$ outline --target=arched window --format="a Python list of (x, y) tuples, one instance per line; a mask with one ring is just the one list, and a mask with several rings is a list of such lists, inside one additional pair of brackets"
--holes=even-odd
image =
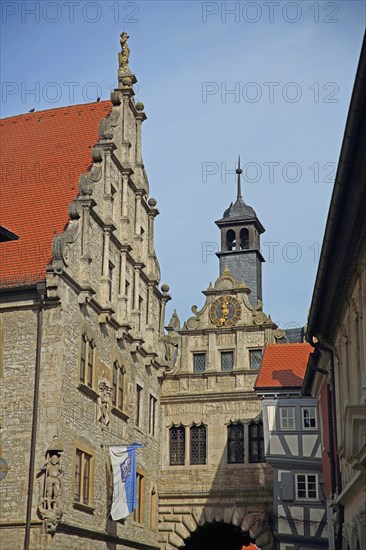
[(249, 461), (254, 463), (259, 462), (265, 462), (264, 447), (263, 424), (262, 420), (257, 422), (252, 422), (249, 426)]
[(248, 249), (249, 247), (249, 234), (248, 229), (244, 228), (243, 227), (240, 231), (240, 248), (244, 250)]
[(236, 423), (228, 425), (227, 453), (228, 464), (240, 463), (244, 463), (244, 426), (240, 423)]
[(179, 427), (172, 426), (169, 431), (170, 455), (170, 465), (184, 465), (185, 461), (185, 430), (184, 426), (177, 426)]
[(236, 240), (235, 231), (231, 229), (227, 231), (226, 236), (226, 247), (228, 251), (233, 250), (235, 250), (236, 246)]
[(206, 464), (206, 426), (202, 425), (197, 426), (192, 426), (190, 429), (190, 464)]

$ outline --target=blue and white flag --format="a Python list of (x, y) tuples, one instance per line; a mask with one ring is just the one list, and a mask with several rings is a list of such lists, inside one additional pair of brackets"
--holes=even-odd
[(136, 449), (143, 446), (138, 443), (134, 443), (129, 446), (113, 446), (109, 447), (113, 473), (113, 497), (111, 509), (111, 518), (116, 521), (124, 518), (131, 514), (137, 506), (136, 483)]

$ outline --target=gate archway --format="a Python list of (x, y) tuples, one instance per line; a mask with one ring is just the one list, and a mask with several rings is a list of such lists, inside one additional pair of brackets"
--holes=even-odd
[(222, 521), (218, 522), (206, 523), (202, 526), (192, 533), (180, 550), (200, 550), (204, 549), (211, 550), (241, 550), (244, 545), (248, 545), (252, 540), (248, 533), (243, 532), (240, 527), (235, 526), (231, 524), (227, 524)]

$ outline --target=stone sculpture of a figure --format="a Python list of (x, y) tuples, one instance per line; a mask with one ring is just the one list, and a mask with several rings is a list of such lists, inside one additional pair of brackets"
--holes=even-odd
[(46, 452), (47, 461), (41, 469), (37, 477), (44, 476), (44, 482), (43, 493), (39, 504), (38, 509), (43, 520), (45, 532), (54, 532), (62, 516), (62, 504), (61, 499), (62, 495), (61, 486), (61, 480), (63, 473), (61, 466), (61, 455), (63, 450), (56, 435)]
[(111, 397), (111, 387), (105, 382), (107, 381), (102, 380), (99, 385), (99, 396), (97, 400), (98, 410), (98, 421), (107, 426), (109, 425), (110, 421)]
[(120, 36), (121, 51), (119, 54), (119, 69), (123, 72), (129, 72), (129, 67), (128, 63), (129, 59), (130, 51), (129, 47), (127, 43), (129, 36), (126, 32), (122, 32)]
[(50, 458), (48, 463), (45, 465), (46, 473), (46, 485), (45, 489), (46, 497), (47, 509), (50, 510), (55, 508), (60, 493), (61, 485), (60, 480), (63, 474), (60, 464), (60, 458), (58, 454), (53, 454)]

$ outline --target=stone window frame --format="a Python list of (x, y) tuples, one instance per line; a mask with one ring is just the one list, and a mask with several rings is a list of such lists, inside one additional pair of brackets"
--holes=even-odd
[[(94, 449), (80, 441), (75, 441), (73, 448), (72, 485), (72, 503), (74, 508), (90, 513), (94, 513), (95, 508), (94, 493), (94, 480), (95, 458)], [(82, 457), (81, 461), (80, 484), (80, 499), (84, 489), (84, 479), (85, 455), (89, 455), (90, 459), (89, 465), (90, 465), (88, 484), (88, 499), (86, 504), (82, 500), (75, 500), (75, 481), (78, 451), (80, 452)]]
[[(220, 354), (220, 371), (223, 372), (230, 372), (234, 371), (235, 367), (235, 359), (236, 361), (235, 351), (234, 349), (230, 349), (224, 348), (218, 350)], [(225, 353), (231, 353), (232, 355), (232, 368), (229, 370), (224, 370), (222, 367), (222, 354), (224, 354)]]
[(152, 437), (156, 437), (157, 430), (156, 429), (157, 410), (158, 404), (158, 399), (154, 393), (150, 392), (149, 395), (149, 403), (148, 418), (149, 420), (148, 425), (148, 431), (150, 436)]
[[(280, 406), (279, 409), (279, 427), (280, 431), (295, 431), (296, 429), (296, 407), (292, 405), (288, 405), (290, 406)], [(293, 410), (293, 426), (289, 427), (284, 425), (284, 420), (288, 421), (289, 417), (284, 418), (283, 414), (285, 410), (289, 410), (289, 409)]]
[(142, 431), (143, 427), (143, 399), (144, 385), (141, 381), (137, 380), (135, 382), (135, 414), (134, 425), (138, 430)]
[(146, 481), (146, 472), (140, 465), (136, 469), (136, 499), (137, 505), (133, 512), (133, 522), (138, 525), (142, 527), (144, 523), (145, 517), (145, 503)]
[[(111, 372), (111, 377), (110, 384), (112, 389), (111, 398), (111, 412), (124, 420), (128, 420), (129, 416), (128, 409), (129, 393), (129, 370), (126, 366), (126, 362), (124, 360), (122, 355), (117, 348), (113, 348), (110, 360), (112, 365)], [(113, 404), (113, 365), (116, 363), (123, 369), (124, 373), (124, 391), (123, 408), (121, 409)]]
[[(169, 459), (168, 464), (170, 467), (185, 466), (187, 457), (186, 456), (187, 450), (187, 446), (186, 427), (181, 423), (179, 424), (172, 424), (168, 429), (168, 455)], [(172, 463), (171, 458), (172, 455), (171, 452), (172, 447), (171, 442), (171, 434), (172, 429), (180, 429), (183, 434), (183, 462)], [(177, 441), (177, 458), (179, 455), (179, 441)], [(178, 457), (177, 460), (178, 462)]]
[[(98, 396), (96, 389), (96, 370), (97, 366), (96, 341), (93, 333), (89, 328), (84, 326), (81, 331), (79, 339), (78, 354), (77, 387), (84, 393), (96, 400)], [(89, 385), (88, 377), (88, 361), (90, 345), (91, 345), (93, 350), (92, 361), (91, 380)], [(82, 378), (83, 341), (85, 337), (86, 346), (85, 347), (84, 366), (84, 375)]]
[[(244, 464), (245, 462), (245, 424), (239, 420), (234, 422), (230, 421), (230, 422), (227, 427), (227, 464), (229, 465), (233, 465)], [(242, 447), (243, 459), (241, 460), (230, 461), (230, 455), (229, 457), (230, 449), (230, 431), (234, 428), (238, 427), (241, 426), (242, 430)]]
[[(201, 374), (207, 371), (207, 350), (197, 350), (193, 351), (192, 352), (192, 370), (194, 374)], [(204, 368), (203, 370), (195, 370), (195, 357), (198, 356), (204, 356), (205, 361)]]
[[(306, 431), (317, 430), (318, 428), (318, 420), (317, 407), (315, 406), (304, 406), (306, 407), (301, 407), (301, 415), (302, 429)], [(312, 419), (316, 421), (314, 426), (305, 426), (305, 411), (313, 411), (314, 413), (314, 417), (309, 416), (309, 420), (311, 421)]]
[[(299, 472), (295, 474), (295, 490), (296, 500), (301, 501), (319, 501), (319, 478), (318, 473), (313, 473)], [(304, 482), (305, 484), (305, 490), (306, 496), (299, 497), (299, 475), (305, 478)], [(309, 478), (310, 476), (315, 478), (315, 490), (316, 496), (308, 497), (309, 491), (309, 484), (314, 482), (309, 482)]]
[[(200, 424), (192, 423), (189, 427), (189, 465), (192, 466), (207, 466), (208, 464), (208, 426), (202, 422), (198, 423)], [(205, 457), (205, 461), (203, 462), (192, 462), (192, 433), (194, 428), (204, 428), (205, 446), (205, 451), (204, 455)]]
[[(265, 452), (264, 433), (264, 427), (263, 420), (252, 420), (248, 425), (248, 455), (249, 463), (254, 464), (260, 464), (266, 462)], [(261, 425), (262, 431), (262, 437), (257, 436), (253, 437), (252, 430), (255, 425), (257, 428)], [(257, 451), (257, 456), (263, 458), (260, 460), (252, 460), (254, 454), (252, 449), (255, 444)], [(260, 451), (260, 441), (262, 441), (262, 449), (263, 451), (261, 455)]]
[(252, 362), (252, 360), (251, 362), (252, 352), (261, 352), (261, 361), (263, 358), (263, 348), (261, 347), (256, 347), (258, 348), (253, 347), (249, 348), (248, 347), (249, 366), (249, 370), (254, 371), (258, 371), (260, 368), (260, 364), (259, 367), (253, 367), (251, 366)]

